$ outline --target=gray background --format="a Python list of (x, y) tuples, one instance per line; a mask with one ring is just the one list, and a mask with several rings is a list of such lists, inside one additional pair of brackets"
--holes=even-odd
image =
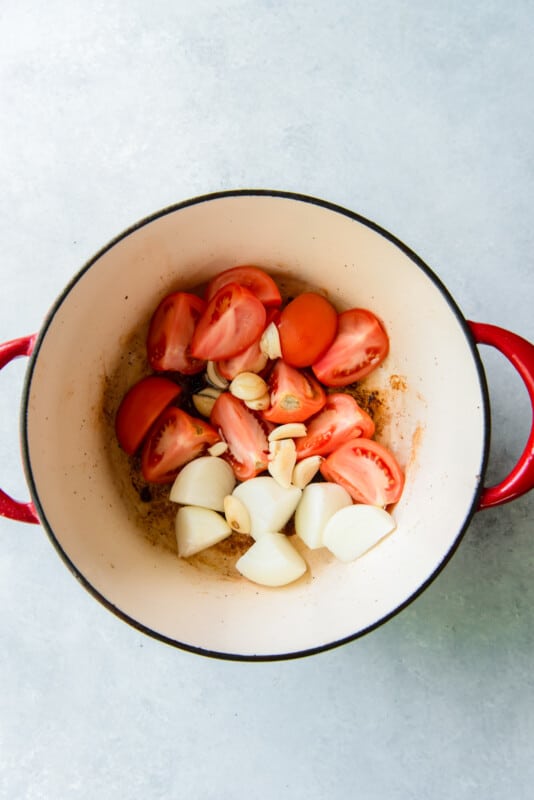
[[(103, 1), (0, 2), (0, 263), (2, 292), (0, 341), (35, 331), (66, 282), (101, 245), (141, 217), (175, 201), (223, 188), (264, 187), (299, 191), (340, 203), (378, 222), (410, 245), (443, 279), (467, 317), (508, 327), (533, 341), (534, 54), (534, 3), (513, 2), (333, 2), (109, 0)], [(286, 663), (242, 664), (213, 661), (171, 649), (129, 628), (101, 607), (70, 577), (40, 527), (0, 520), (0, 797), (29, 799), (194, 798), (201, 800), (356, 797), (371, 800), (470, 798), (521, 800), (532, 797), (534, 655), (533, 494), (475, 517), (455, 558), (425, 593), (393, 621), (361, 640), (322, 655)], [(493, 441), (488, 481), (504, 475), (523, 446), (530, 423), (530, 405), (522, 385), (501, 355), (483, 347), (493, 406)], [(18, 410), (25, 365), (23, 358), (2, 372), (0, 396), (0, 485), (18, 497), (27, 497), (18, 451)]]

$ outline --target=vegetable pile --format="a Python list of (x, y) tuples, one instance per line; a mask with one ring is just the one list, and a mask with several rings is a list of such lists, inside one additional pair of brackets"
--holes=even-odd
[(339, 313), (323, 295), (307, 291), (284, 304), (278, 287), (272, 277), (256, 266), (238, 266), (216, 275), (201, 295), (178, 291), (164, 298), (153, 313), (147, 336), (147, 356), (152, 372), (128, 390), (116, 413), (115, 426), (118, 443), (128, 455), (141, 454), (141, 471), (146, 482), (172, 484), (169, 499), (180, 505), (176, 517), (178, 556), (187, 558), (237, 532), (251, 535), (254, 542), (235, 564), (239, 572), (254, 583), (278, 587), (298, 579), (308, 567), (283, 530), (292, 518), (296, 535), (311, 549), (325, 547), (345, 563), (363, 554), (396, 527), (386, 508), (400, 498), (405, 479), (391, 452), (374, 439), (374, 421), (346, 389), (380, 365), (389, 351), (389, 340), (381, 321), (368, 309), (355, 308)]

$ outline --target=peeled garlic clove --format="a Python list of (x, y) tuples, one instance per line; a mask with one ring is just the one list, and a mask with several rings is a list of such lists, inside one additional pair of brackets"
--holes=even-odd
[(324, 529), (323, 538), (324, 545), (341, 561), (347, 563), (354, 560), (364, 554), (395, 529), (396, 523), (392, 516), (382, 508), (376, 506), (361, 504), (355, 504), (337, 511), (328, 521)]
[(347, 491), (336, 483), (312, 483), (305, 487), (295, 513), (295, 532), (305, 543), (311, 549), (316, 549), (323, 546), (323, 535), (327, 523), (334, 514), (344, 507), (352, 505), (352, 499)]
[(284, 439), (280, 440), (271, 441), (269, 445), (270, 457), (269, 455), (268, 471), (273, 478), (282, 486), (286, 488), (290, 487), (293, 472), (296, 462), (296, 447), (293, 439)]
[(192, 400), (196, 410), (203, 416), (209, 418), (215, 401), (221, 392), (221, 390), (208, 387), (193, 395), (192, 396)]
[(229, 383), (218, 371), (215, 362), (208, 360), (206, 370), (206, 377), (209, 383), (216, 388), (224, 390), (228, 387)]
[(281, 531), (294, 513), (302, 493), (297, 487), (284, 488), (273, 478), (269, 476), (258, 476), (239, 484), (232, 493), (245, 505), (249, 513), (251, 522), (250, 534), (257, 539), (267, 532)]
[(232, 529), (240, 533), (249, 534), (251, 527), (250, 515), (246, 507), (238, 498), (233, 495), (227, 495), (224, 499), (224, 511), (226, 520)]
[(268, 437), (269, 442), (292, 438), (297, 438), (305, 436), (307, 431), (306, 425), (303, 423), (288, 423), (286, 424), (280, 425), (272, 430)]
[(228, 450), (228, 445), (225, 441), (220, 441), (215, 443), (215, 444), (208, 448), (207, 452), (212, 456), (217, 457), (221, 455)]
[(322, 456), (309, 456), (296, 464), (294, 468), (291, 480), (292, 484), (303, 490), (312, 480), (317, 473), (323, 460)]
[(190, 506), (200, 506), (217, 511), (224, 511), (224, 498), (233, 491), (236, 481), (235, 475), (230, 465), (222, 459), (210, 455), (197, 458), (186, 464), (178, 474), (171, 489), (170, 496), (171, 501)]
[(177, 512), (175, 527), (179, 557), (187, 558), (223, 540), (231, 534), (231, 529), (224, 518), (214, 510), (195, 506), (184, 506)]
[(273, 587), (283, 586), (293, 582), (299, 578), (305, 573), (307, 568), (306, 563), (302, 557), (294, 548), (284, 534), (267, 532), (249, 548), (245, 554), (237, 561), (236, 568), (244, 577), (258, 584)]
[(268, 358), (273, 359), (281, 358), (282, 356), (279, 333), (275, 323), (271, 322), (266, 328), (260, 340), (260, 349)]
[(244, 401), (250, 401), (257, 400), (265, 395), (268, 391), (268, 387), (266, 383), (260, 376), (253, 372), (242, 372), (235, 377), (230, 383), (229, 390), (235, 397)]
[(267, 410), (270, 406), (270, 395), (268, 391), (265, 394), (255, 400), (245, 401), (245, 405), (252, 410)]

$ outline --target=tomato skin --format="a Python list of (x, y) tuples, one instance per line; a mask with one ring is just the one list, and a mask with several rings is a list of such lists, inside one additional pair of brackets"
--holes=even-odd
[(238, 480), (247, 480), (266, 470), (268, 465), (269, 447), (267, 436), (269, 429), (260, 417), (246, 406), (243, 402), (228, 392), (223, 392), (217, 399), (213, 407), (210, 417), (210, 421), (221, 437), (228, 445), (228, 450), (221, 456), (231, 465)]
[(261, 335), (265, 327), (266, 313), (264, 305), (247, 289), (235, 283), (227, 283), (211, 299), (197, 324), (191, 343), (191, 353), (195, 358), (217, 361), (233, 358), (253, 344)]
[(232, 381), (236, 376), (242, 372), (250, 372), (259, 373), (266, 367), (268, 360), (261, 350), (259, 344), (259, 340), (255, 340), (246, 350), (230, 359), (222, 360), (217, 362), (217, 371), (227, 380)]
[(115, 419), (115, 430), (119, 444), (127, 454), (132, 455), (136, 452), (155, 420), (173, 400), (177, 398), (181, 391), (180, 387), (172, 381), (162, 377), (153, 376), (143, 378), (131, 387), (124, 396), (117, 411)]
[(250, 291), (267, 307), (279, 307), (282, 302), (281, 294), (274, 280), (268, 274), (258, 267), (250, 265), (243, 265), (228, 269), (220, 273), (211, 280), (208, 285), (205, 294), (205, 298), (209, 302), (218, 291), (225, 285), (229, 283), (236, 283), (246, 288)]
[(404, 474), (391, 452), (374, 440), (358, 438), (343, 445), (325, 459), (320, 468), (321, 473), (327, 481), (337, 483), (347, 490), (355, 502), (380, 506), (384, 506), (397, 502), (401, 495), (404, 484)]
[(327, 386), (346, 386), (365, 377), (385, 359), (389, 350), (389, 341), (386, 331), (377, 317), (366, 309), (353, 308), (340, 314), (338, 318), (338, 331), (335, 339), (323, 356), (311, 366), (316, 377)]
[(269, 377), (269, 387), (271, 402), (270, 408), (262, 412), (263, 418), (273, 423), (303, 422), (322, 409), (326, 401), (326, 396), (322, 387), (312, 376), (285, 363), (282, 359), (277, 359)]
[(348, 441), (359, 437), (370, 438), (374, 435), (375, 427), (373, 420), (357, 403), (350, 395), (342, 393), (334, 393), (327, 396), (325, 405), (322, 410), (308, 421), (306, 436), (296, 439), (297, 461), (313, 455), (328, 455)]
[(184, 292), (176, 292), (167, 296), (161, 301), (153, 315), (151, 320), (147, 337), (147, 352), (149, 363), (154, 371), (175, 371), (185, 374), (195, 374), (203, 370), (205, 365), (203, 360), (195, 359), (190, 352), (190, 347), (195, 327), (206, 306), (205, 300), (195, 295)]
[(156, 483), (169, 483), (173, 481), (181, 467), (204, 452), (208, 447), (217, 442), (220, 438), (214, 428), (205, 421), (190, 415), (181, 409), (171, 406), (160, 415), (152, 426), (142, 450), (141, 463), (143, 476), (147, 482)]
[(282, 355), (285, 362), (294, 367), (303, 367), (310, 366), (326, 352), (334, 340), (337, 331), (338, 321), (338, 314), (329, 301), (323, 296), (313, 292), (308, 292), (299, 295), (294, 299), (282, 310), (278, 326)]
[[(217, 362), (217, 370), (223, 377), (230, 381), (235, 377), (242, 372), (250, 372), (261, 373), (265, 368), (268, 363), (268, 359), (262, 352), (260, 348), (261, 335), (246, 350), (230, 359), (223, 360)], [(266, 314), (265, 329), (272, 321), (276, 321), (279, 316), (278, 310), (274, 308), (266, 308)]]

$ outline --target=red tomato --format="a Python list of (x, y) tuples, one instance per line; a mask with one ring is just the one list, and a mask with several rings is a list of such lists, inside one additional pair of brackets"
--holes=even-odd
[(293, 300), (282, 310), (278, 326), (283, 360), (292, 366), (299, 367), (310, 366), (324, 354), (333, 342), (337, 331), (338, 317), (336, 310), (326, 298), (314, 292), (308, 292), (298, 296)]
[(236, 283), (246, 288), (251, 292), (267, 307), (277, 307), (281, 305), (282, 300), (279, 289), (273, 279), (261, 269), (257, 267), (249, 265), (239, 266), (223, 271), (211, 280), (207, 287), (205, 294), (206, 300), (209, 302), (216, 293), (224, 286), (229, 283)]
[(337, 483), (347, 490), (355, 502), (381, 506), (385, 506), (396, 502), (400, 497), (404, 483), (404, 476), (393, 455), (384, 447), (374, 440), (358, 438), (343, 445), (326, 458), (319, 469), (326, 480)]
[(181, 392), (181, 388), (172, 381), (162, 377), (150, 376), (142, 379), (128, 390), (122, 400), (117, 412), (115, 420), (115, 428), (118, 441), (125, 452), (131, 455), (137, 450), (151, 426), (157, 418), (164, 410)]
[(338, 332), (332, 344), (320, 359), (312, 365), (313, 372), (322, 383), (328, 386), (345, 386), (363, 378), (384, 360), (389, 350), (389, 342), (388, 337), (381, 323), (374, 314), (364, 309), (351, 309), (340, 314), (338, 320)]
[(204, 367), (204, 362), (191, 356), (190, 347), (195, 327), (207, 304), (203, 299), (195, 295), (183, 292), (176, 292), (164, 298), (155, 311), (151, 321), (147, 338), (147, 352), (150, 365), (156, 371), (177, 371), (184, 374), (194, 374), (200, 372)]
[(217, 362), (217, 371), (226, 379), (230, 381), (242, 372), (251, 372), (260, 373), (266, 366), (268, 359), (262, 352), (259, 344), (259, 340), (257, 340), (244, 351), (233, 358)]
[(307, 423), (307, 435), (296, 439), (297, 461), (312, 455), (328, 455), (346, 442), (357, 437), (371, 438), (374, 434), (375, 427), (372, 419), (357, 403), (351, 395), (340, 393), (328, 394), (324, 408)]
[(269, 377), (269, 386), (271, 401), (271, 407), (261, 413), (267, 421), (276, 423), (303, 422), (322, 409), (326, 401), (325, 392), (317, 381), (311, 376), (286, 364), (283, 360), (278, 359)]
[(168, 483), (173, 481), (181, 467), (196, 457), (204, 453), (207, 448), (219, 440), (219, 436), (212, 426), (203, 420), (191, 416), (177, 407), (170, 407), (158, 417), (150, 431), (142, 451), (142, 470), (145, 480), (154, 483)]
[(222, 456), (232, 467), (238, 480), (247, 480), (267, 469), (268, 463), (269, 447), (267, 438), (268, 430), (264, 422), (240, 400), (229, 393), (224, 391), (217, 399), (213, 407), (210, 417), (210, 421), (221, 437), (228, 445), (228, 449)]
[(264, 305), (247, 289), (235, 283), (227, 283), (213, 296), (199, 320), (192, 338), (191, 351), (192, 355), (197, 358), (216, 361), (230, 359), (247, 349), (255, 340), (259, 339), (265, 327), (266, 313)]
[[(260, 337), (253, 342), (247, 349), (233, 358), (217, 362), (217, 370), (223, 377), (230, 381), (239, 374), (244, 371), (259, 373), (267, 366), (268, 359), (262, 352), (260, 348)], [(266, 319), (265, 328), (280, 315), (278, 310), (273, 308), (266, 309)]]

